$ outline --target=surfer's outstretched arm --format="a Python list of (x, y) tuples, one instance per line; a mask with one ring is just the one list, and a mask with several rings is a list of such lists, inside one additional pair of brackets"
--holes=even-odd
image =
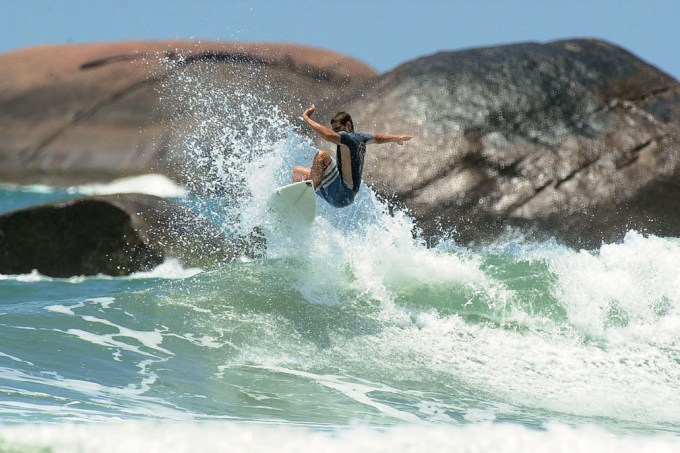
[(373, 134), (373, 143), (380, 144), (387, 143), (391, 143), (393, 142), (403, 146), (403, 142), (410, 140), (413, 136), (406, 135), (384, 134)]
[(315, 106), (312, 106), (303, 112), (303, 118), (306, 123), (313, 129), (316, 134), (322, 138), (322, 139), (335, 144), (340, 144), (340, 135), (327, 127), (322, 125), (311, 119), (311, 116), (316, 110)]

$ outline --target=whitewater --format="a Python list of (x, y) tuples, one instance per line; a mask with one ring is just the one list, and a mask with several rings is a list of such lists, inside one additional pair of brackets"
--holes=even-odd
[[(591, 250), (576, 250), (553, 240), (535, 242), (514, 231), (494, 242), (473, 247), (458, 245), (453, 234), (428, 246), (408, 212), (392, 209), (364, 186), (354, 205), (339, 211), (319, 203), (318, 216), (308, 231), (282, 231), (267, 212), (266, 200), (276, 187), (289, 183), (291, 166), (308, 164), (316, 150), (297, 124), (265, 100), (268, 84), (254, 75), (253, 86), (216, 87), (206, 79), (179, 73), (165, 99), (193, 112), (196, 121), (179, 146), (187, 184), (179, 185), (157, 174), (77, 187), (0, 186), (0, 213), (46, 202), (92, 194), (140, 191), (168, 197), (211, 219), (228, 235), (241, 235), (260, 227), (268, 240), (264, 259), (240, 259), (203, 268), (186, 268), (173, 258), (151, 271), (120, 278), (102, 276), (55, 279), (38, 274), (0, 275), (0, 450), (73, 452), (186, 451), (544, 451), (678, 451), (680, 429), (680, 240), (629, 232), (623, 240)], [(225, 109), (224, 97), (241, 101), (238, 109)]]

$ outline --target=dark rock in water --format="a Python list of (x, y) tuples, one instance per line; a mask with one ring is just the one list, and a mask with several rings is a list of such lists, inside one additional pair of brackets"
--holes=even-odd
[(436, 54), (409, 62), (368, 82), (338, 103), (330, 103), (316, 114), (322, 119), (340, 109), (352, 113), (358, 130), (411, 134), (415, 138), (402, 148), (395, 145), (370, 146), (366, 161), (365, 180), (383, 197), (409, 209), (428, 237), (437, 237), (455, 230), (458, 240), (469, 242), (492, 239), (508, 226), (520, 226), (561, 239), (572, 245), (589, 247), (622, 238), (627, 230), (634, 229), (659, 235), (680, 236), (680, 83), (617, 46), (595, 40), (571, 40), (542, 44), (530, 43)]
[(121, 276), (155, 267), (169, 257), (175, 257), (188, 266), (206, 265), (221, 260), (230, 260), (240, 255), (252, 254), (251, 243), (240, 242), (231, 244), (213, 225), (190, 210), (170, 201), (153, 196), (140, 194), (117, 194), (119, 195), (89, 197), (23, 209), (0, 216), (0, 274), (18, 274), (29, 273), (35, 269), (44, 275), (55, 277), (103, 274)]
[[(125, 42), (101, 44), (48, 46), (22, 49), (0, 55), (0, 181), (7, 182), (73, 185), (88, 182), (102, 182), (125, 176), (155, 172), (176, 176), (178, 163), (169, 155), (178, 137), (194, 126), (197, 107), (186, 100), (187, 92), (203, 90), (199, 83), (219, 88), (224, 95), (208, 100), (224, 113), (230, 110), (240, 112), (242, 99), (235, 95), (239, 88), (259, 103), (266, 101), (298, 117), (301, 108), (312, 100), (355, 85), (375, 75), (372, 69), (357, 60), (329, 51), (302, 46), (262, 43), (237, 43), (165, 41), (161, 42)], [(231, 128), (237, 132), (250, 124), (231, 124)]]

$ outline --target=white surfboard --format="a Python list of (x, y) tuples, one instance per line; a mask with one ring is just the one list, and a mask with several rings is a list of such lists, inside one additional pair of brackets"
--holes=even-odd
[(285, 222), (292, 226), (298, 226), (308, 225), (312, 223), (316, 215), (316, 195), (311, 181), (304, 181), (280, 187), (276, 189), (270, 198), (268, 204), (270, 209), (280, 220)]

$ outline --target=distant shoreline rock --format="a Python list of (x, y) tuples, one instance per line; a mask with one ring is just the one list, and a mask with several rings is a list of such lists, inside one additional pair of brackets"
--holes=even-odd
[[(298, 110), (315, 99), (331, 95), (376, 75), (374, 70), (355, 59), (330, 51), (303, 46), (269, 43), (237, 43), (174, 41), (159, 41), (47, 46), (21, 49), (0, 55), (0, 182), (69, 185), (105, 181), (126, 176), (155, 172), (177, 177), (177, 164), (169, 154), (175, 134), (191, 116), (180, 102), (160, 102), (163, 83), (171, 77), (196, 68), (217, 84), (247, 84), (256, 74), (271, 81), (271, 101), (299, 115)], [(239, 108), (230, 104), (226, 98), (224, 108)], [(172, 124), (163, 119), (171, 116)]]

